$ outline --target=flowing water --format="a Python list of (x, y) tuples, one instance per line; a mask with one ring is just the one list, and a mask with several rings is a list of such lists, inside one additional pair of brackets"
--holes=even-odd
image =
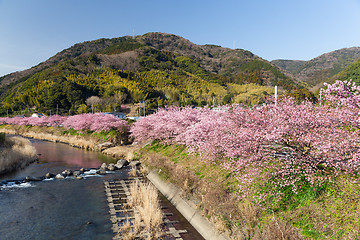
[[(127, 177), (126, 169), (115, 173), (102, 176), (97, 175), (80, 180), (69, 179), (35, 182), (3, 187), (0, 191), (0, 239), (35, 239), (39, 240), (58, 239), (112, 239), (111, 223), (109, 217), (107, 202), (104, 191), (103, 180), (115, 178), (119, 179)], [(40, 155), (40, 163), (32, 164), (24, 169), (2, 177), (0, 181), (7, 179), (19, 179), (27, 176), (38, 177), (43, 176), (48, 172), (59, 173), (68, 168), (73, 169), (99, 167), (103, 161), (111, 161), (102, 154), (74, 148), (64, 144), (57, 144), (35, 140), (31, 140)]]

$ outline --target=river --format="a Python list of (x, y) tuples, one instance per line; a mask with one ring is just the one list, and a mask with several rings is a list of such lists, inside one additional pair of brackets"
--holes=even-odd
[[(122, 179), (127, 177), (126, 169), (112, 174), (90, 177), (80, 180), (70, 179), (34, 182), (23, 184), (14, 188), (8, 187), (0, 189), (0, 239), (18, 240), (33, 239), (39, 240), (58, 239), (112, 239), (113, 234), (111, 228), (106, 197), (105, 197), (103, 180)], [(0, 181), (10, 179), (19, 179), (27, 176), (38, 177), (43, 176), (48, 172), (59, 173), (68, 168), (73, 169), (99, 167), (103, 161), (107, 162), (112, 160), (99, 153), (73, 148), (64, 144), (58, 144), (36, 140), (31, 140), (39, 155), (39, 163), (32, 164), (24, 169), (1, 177)]]

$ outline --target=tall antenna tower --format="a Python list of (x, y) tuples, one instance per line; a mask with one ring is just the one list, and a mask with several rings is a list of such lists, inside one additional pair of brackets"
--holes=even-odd
[(234, 39), (233, 41), (233, 49), (235, 49), (235, 47), (236, 43), (235, 45), (236, 41)]

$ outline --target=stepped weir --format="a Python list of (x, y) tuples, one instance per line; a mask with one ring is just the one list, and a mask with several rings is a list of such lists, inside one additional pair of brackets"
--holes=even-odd
[[(131, 200), (131, 194), (129, 189), (131, 184), (136, 181), (143, 182), (148, 181), (142, 177), (131, 177), (127, 179), (121, 179), (108, 181), (104, 181), (106, 195), (107, 197), (110, 215), (110, 219), (112, 223), (112, 228), (114, 236), (113, 239), (116, 240), (122, 239), (121, 235), (121, 229), (126, 222), (130, 222), (130, 228), (132, 223), (139, 213), (135, 209), (129, 208), (127, 203)], [(180, 230), (176, 228), (177, 220), (170, 220), (169, 217), (173, 216), (173, 213), (167, 211), (167, 207), (160, 202), (161, 207), (163, 214), (163, 219), (164, 225), (162, 228), (166, 235), (165, 239), (170, 240), (184, 240), (189, 238), (183, 236), (187, 235), (188, 231), (184, 229)]]

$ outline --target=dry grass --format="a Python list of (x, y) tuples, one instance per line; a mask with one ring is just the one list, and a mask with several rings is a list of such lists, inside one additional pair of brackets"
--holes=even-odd
[(123, 223), (120, 229), (119, 235), (120, 235), (122, 240), (132, 240), (136, 239), (138, 232), (137, 227), (140, 226), (140, 223), (136, 222), (136, 223), (134, 222), (139, 220), (131, 221), (130, 219), (126, 219)]
[(130, 145), (128, 146), (117, 146), (110, 148), (107, 149), (102, 152), (103, 153), (110, 156), (117, 158), (124, 158), (130, 161), (130, 160), (134, 159), (134, 152), (138, 150), (138, 147)]
[(232, 239), (301, 239), (299, 230), (288, 224), (286, 224), (274, 217), (264, 220), (262, 216), (264, 215), (263, 209), (259, 206), (254, 204), (251, 199), (242, 199), (237, 194), (237, 182), (229, 175), (225, 174), (217, 165), (205, 164), (199, 160), (196, 156), (183, 155), (179, 148), (172, 146), (171, 147), (155, 149), (155, 151), (147, 151), (145, 148), (142, 152), (142, 162), (150, 168), (154, 167), (161, 170), (160, 176), (169, 180), (182, 189), (186, 199), (190, 199), (198, 209), (202, 210), (204, 216), (208, 217), (218, 231), (226, 234)]
[(7, 128), (0, 128), (0, 132), (3, 132), (9, 134), (14, 134), (37, 139), (50, 141), (55, 142), (60, 142), (67, 143), (73, 146), (76, 146), (83, 149), (91, 150), (95, 150), (97, 145), (97, 141), (93, 139), (80, 136), (66, 135), (62, 135), (59, 130), (54, 128), (50, 128), (32, 127), (30, 131), (23, 126), (10, 126), (13, 127), (9, 129)]
[(145, 177), (149, 172), (147, 168), (143, 166), (141, 166), (139, 170), (141, 175)]
[(42, 140), (46, 140), (54, 142), (62, 142), (70, 144), (70, 145), (80, 147), (80, 148), (90, 150), (94, 150), (96, 144), (97, 146), (96, 141), (89, 139), (83, 139), (85, 138), (79, 136), (63, 135), (54, 135), (50, 133), (40, 133), (29, 131), (30, 132), (25, 132), (21, 134), (24, 136)]
[(135, 239), (136, 237), (140, 237), (140, 239), (161, 239), (165, 236), (162, 230), (163, 220), (163, 214), (160, 208), (157, 189), (149, 183), (145, 184), (137, 181), (132, 183), (130, 187), (130, 192), (132, 200), (128, 206), (136, 210), (137, 214), (135, 214), (135, 220), (133, 221), (126, 220), (121, 229), (121, 235), (122, 239)]
[(36, 150), (31, 144), (29, 140), (24, 138), (18, 137), (7, 137), (5, 141), (4, 146), (1, 150), (0, 155), (0, 174), (2, 174), (24, 167), (31, 162), (35, 161), (37, 158)]
[[(27, 137), (55, 142), (61, 142), (66, 143), (72, 146), (76, 146), (86, 150), (99, 151), (98, 144), (102, 143), (102, 141), (96, 138), (90, 136), (68, 135), (70, 134), (64, 135), (61, 128), (51, 127), (39, 127), (35, 126), (28, 128), (25, 126), (19, 126), (9, 125), (0, 128), (0, 132), (8, 134), (17, 135), (21, 135)], [(137, 146), (130, 145), (126, 146), (117, 146), (106, 149), (101, 152), (112, 157), (117, 158), (124, 158), (130, 161), (135, 158), (134, 152), (140, 148)]]
[[(223, 181), (217, 181), (216, 178), (220, 178), (219, 174), (214, 171), (210, 174), (213, 178), (212, 180), (201, 178), (194, 174), (193, 168), (197, 166), (198, 162), (190, 160), (184, 166), (183, 163), (175, 163), (163, 156), (155, 153), (149, 153), (141, 159), (150, 167), (155, 166), (163, 170), (161, 174), (166, 177), (169, 177), (171, 182), (180, 187), (183, 191), (185, 198), (190, 199), (194, 202), (197, 208), (202, 210), (204, 215), (209, 216), (211, 221), (214, 223), (218, 231), (225, 232), (229, 230), (229, 221), (243, 221), (239, 219), (241, 215), (237, 204), (238, 200), (235, 195), (230, 193), (223, 185)], [(176, 175), (176, 178), (171, 177)]]
[(129, 170), (128, 175), (133, 177), (137, 176), (137, 168), (136, 167), (132, 167), (130, 171)]

